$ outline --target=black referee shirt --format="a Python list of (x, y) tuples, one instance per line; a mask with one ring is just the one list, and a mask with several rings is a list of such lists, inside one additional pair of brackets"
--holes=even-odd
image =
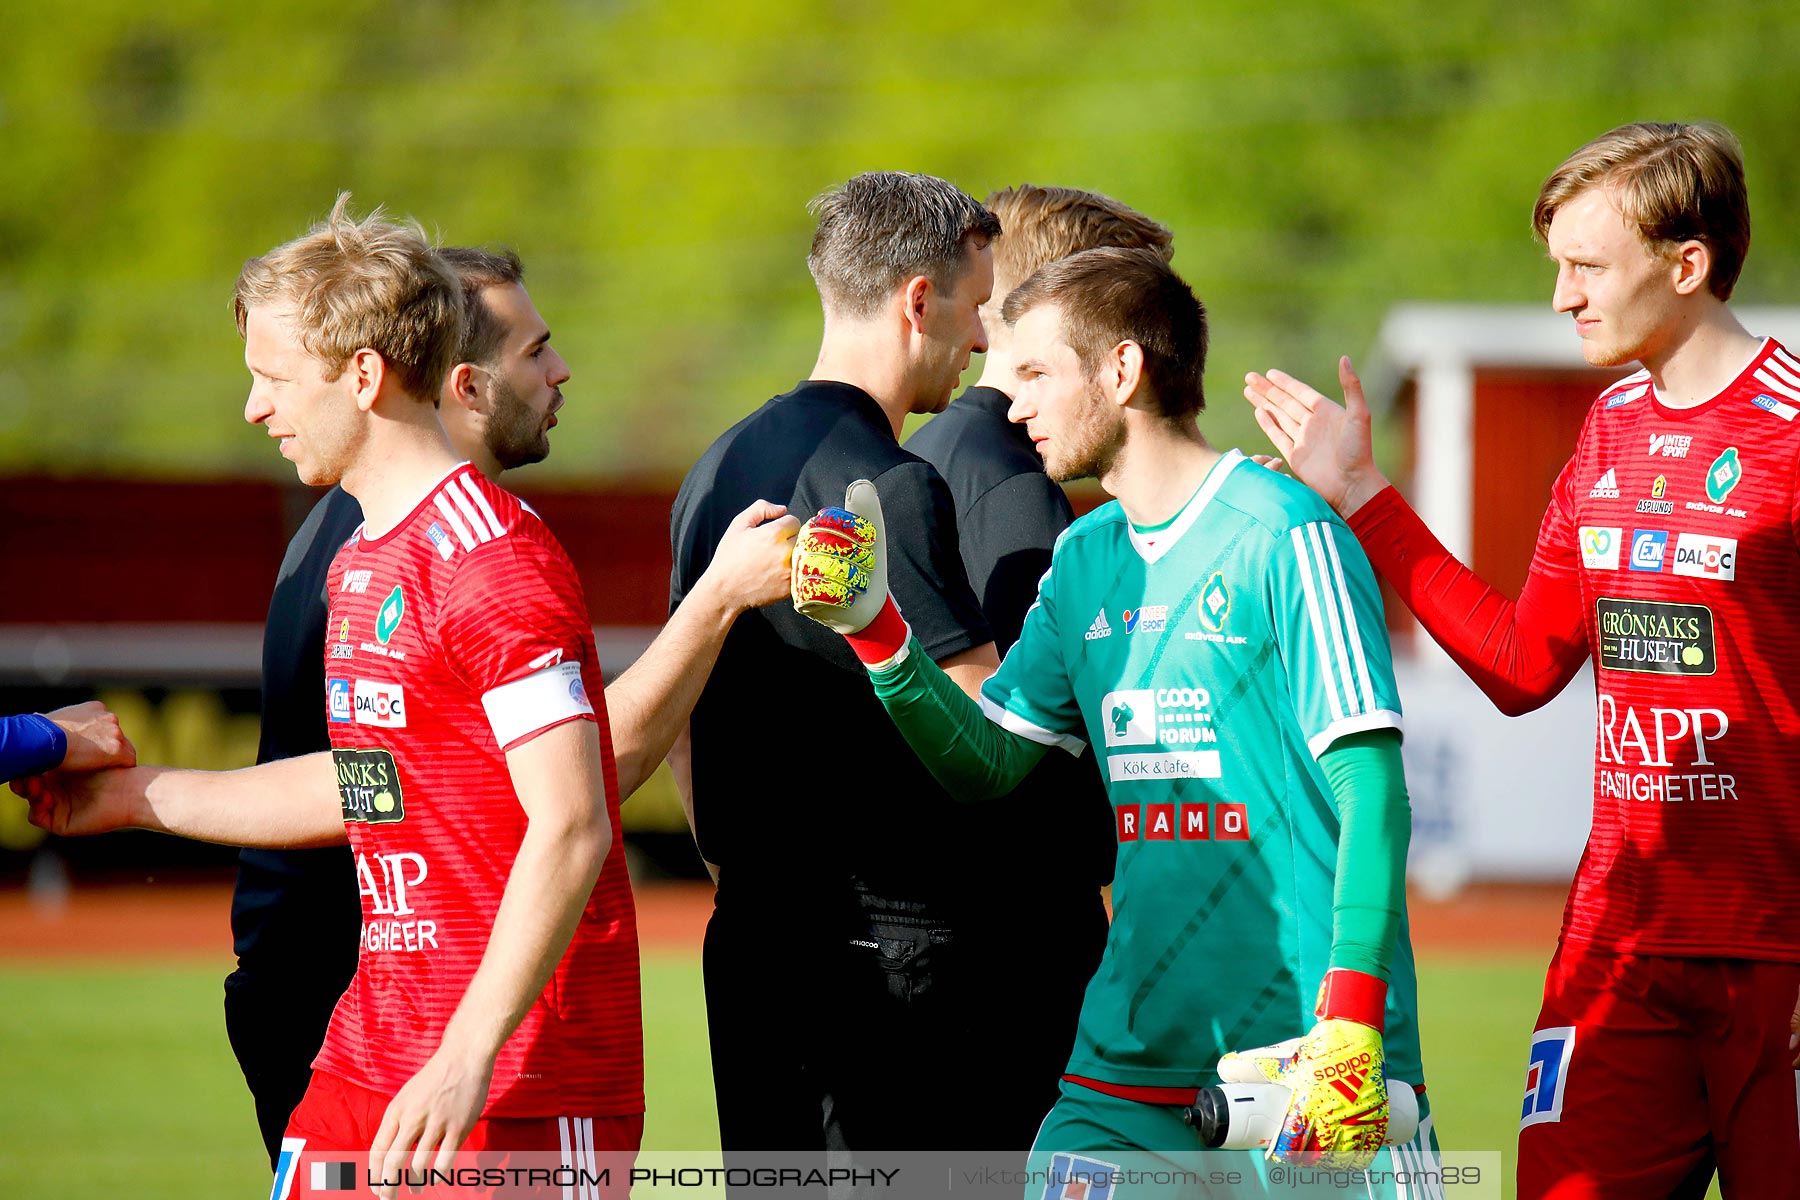
[[(356, 966), (361, 920), (360, 899), (348, 846), (286, 851), (250, 848), (241, 851), (231, 919), (240, 972), (290, 976), (325, 991), (342, 992)], [(335, 487), (315, 506), (286, 549), (271, 601), (263, 643), (262, 720), (258, 764), (329, 749), (324, 663), (328, 601), (325, 591), (329, 567), (339, 549), (364, 520), (357, 500)]]
[[(1048, 477), (1024, 427), (1007, 420), (1011, 399), (997, 388), (971, 387), (906, 441), (905, 448), (933, 465), (949, 487), (955, 502), (962, 560), (1002, 656), (1017, 640), (1043, 574), (1049, 570), (1054, 542), (1073, 520), (1073, 509), (1061, 487)], [(1011, 795), (994, 802), (1017, 815), (1011, 824), (1027, 834), (1019, 843), (1019, 862), (1059, 862), (1062, 870), (1042, 873), (1035, 886), (1040, 894), (1089, 903), (1098, 888), (1112, 881), (1115, 837), (1109, 803), (1091, 750), (1077, 759), (1053, 749)]]
[(965, 568), (1002, 655), (1018, 640), (1026, 612), (1035, 600), (1039, 581), (1049, 568), (1054, 541), (1073, 520), (1073, 510), (1062, 488), (1048, 477), (1024, 427), (1007, 420), (1011, 399), (997, 388), (972, 387), (907, 440), (904, 448), (933, 465), (951, 490), (956, 509), (961, 552)]
[[(885, 898), (934, 906), (955, 901), (981, 878), (980, 864), (1010, 849), (994, 843), (980, 815), (948, 798), (908, 747), (875, 696), (864, 669), (841, 637), (779, 603), (742, 616), (733, 627), (692, 716), (693, 792), (699, 843), (704, 857), (720, 866), (724, 889), (806, 885), (834, 893), (838, 884), (854, 884)], [(887, 417), (870, 395), (846, 383), (809, 381), (770, 401), (722, 435), (688, 473), (673, 508), (671, 612), (698, 581), (729, 521), (756, 498), (785, 504), (800, 519), (842, 501), (848, 483), (869, 478), (879, 489), (887, 529), (889, 587), (925, 651), (938, 661), (993, 640), (963, 570), (950, 491), (929, 464), (899, 447)]]

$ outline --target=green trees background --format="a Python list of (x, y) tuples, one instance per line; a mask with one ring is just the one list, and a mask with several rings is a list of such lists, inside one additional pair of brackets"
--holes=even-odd
[(1336, 353), (1365, 351), (1388, 305), (1403, 298), (1548, 303), (1550, 273), (1526, 226), (1540, 179), (1583, 140), (1623, 120), (1711, 117), (1730, 123), (1746, 144), (1758, 232), (1739, 298), (1752, 303), (1800, 302), (1800, 5), (1604, 0), (1578, 6), (1525, 0), (1067, 3), (862, 5), (840, 0), (569, 0), (501, 6), (464, 0), (342, 0), (338, 3), (72, 0), (13, 8), (0, 25), (0, 471), (285, 476), (289, 469), (240, 418), (246, 379), (226, 301), (238, 264), (322, 216), (338, 189), (420, 219), (450, 241), (512, 244), (575, 375), (546, 475), (673, 480), (720, 428), (808, 372), (816, 346), (818, 310), (804, 266), (809, 196), (860, 169), (905, 168), (946, 175), (977, 195), (1019, 181), (1080, 185), (1116, 194), (1176, 229), (1177, 263), (1209, 305), (1215, 327), (1207, 430), (1222, 443), (1261, 443), (1238, 392), (1243, 371), (1275, 364), (1327, 379)]

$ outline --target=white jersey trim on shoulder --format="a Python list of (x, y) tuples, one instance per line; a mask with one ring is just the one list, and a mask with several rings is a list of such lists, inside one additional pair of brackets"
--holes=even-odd
[[(1350, 596), (1335, 537), (1330, 526), (1315, 522), (1311, 527), (1310, 534), (1316, 550), (1322, 539), (1330, 560), (1330, 573), (1338, 588), (1347, 637), (1354, 661), (1354, 669), (1347, 673), (1359, 684), (1364, 711), (1375, 711), (1376, 705), (1372, 684), (1372, 677), (1366, 659), (1355, 607)], [(1325, 536), (1321, 539), (1320, 530), (1324, 530)]]
[(434, 498), (433, 503), (466, 551), (473, 550), (478, 543), (456, 512), (444, 494), (440, 492)]
[(979, 697), (980, 709), (989, 721), (1010, 732), (1043, 745), (1062, 749), (1076, 758), (1086, 749), (1087, 743), (1082, 739), (1070, 734), (1061, 734), (1045, 728), (999, 704), (984, 694)]
[(1334, 723), (1347, 718), (1355, 718), (1375, 709), (1376, 700), (1354, 603), (1336, 546), (1335, 524), (1313, 522), (1291, 529), (1290, 535), (1317, 655), (1319, 669)]
[(1324, 730), (1309, 739), (1308, 747), (1316, 761), (1337, 739), (1357, 733), (1378, 729), (1392, 729), (1403, 732), (1403, 719), (1401, 713), (1383, 709), (1335, 721)]
[[(433, 497), (433, 505), (465, 551), (472, 551), (478, 546), (505, 536), (509, 532), (471, 475), (464, 475), (444, 483)], [(447, 539), (438, 540), (438, 535), (431, 534), (441, 555), (447, 560), (454, 554), (454, 548)]]
[(500, 520), (482, 492), (471, 476), (465, 475), (458, 481), (480, 512), (495, 539), (504, 536), (508, 531)]
[(1640, 369), (1612, 383), (1600, 393), (1601, 398), (1611, 397), (1615, 394), (1648, 382), (1651, 376), (1647, 369)]
[[(421, 500), (407, 506), (405, 511), (409, 514), (414, 514), (423, 503), (423, 498), (430, 496), (439, 489), (459, 471), (470, 465), (467, 460), (463, 460), (450, 469), (421, 493)], [(359, 529), (358, 533), (364, 540), (375, 540), (367, 538), (366, 523)]]
[(1230, 472), (1248, 460), (1235, 448), (1225, 452), (1211, 469), (1200, 487), (1184, 508), (1167, 527), (1148, 535), (1139, 533), (1127, 518), (1126, 524), (1130, 543), (1146, 564), (1154, 564), (1170, 551), (1193, 525), (1210, 501), (1218, 492)]
[(1649, 370), (1640, 369), (1611, 384), (1601, 392), (1596, 402), (1602, 405), (1605, 410), (1621, 407), (1639, 399), (1650, 393), (1652, 389)]
[(1800, 372), (1793, 371), (1781, 363), (1778, 356), (1772, 356), (1753, 373), (1757, 381), (1787, 400), (1800, 401)]

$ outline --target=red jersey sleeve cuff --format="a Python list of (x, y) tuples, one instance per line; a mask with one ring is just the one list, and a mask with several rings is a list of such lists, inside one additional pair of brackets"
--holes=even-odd
[(1405, 502), (1394, 485), (1390, 484), (1360, 507), (1346, 519), (1346, 524), (1362, 541), (1364, 533), (1377, 525), (1397, 507), (1405, 507)]

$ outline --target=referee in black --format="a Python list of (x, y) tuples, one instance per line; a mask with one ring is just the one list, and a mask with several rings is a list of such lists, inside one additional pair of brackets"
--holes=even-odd
[[(261, 1133), (274, 1167), (289, 1118), (305, 1091), (332, 1012), (356, 969), (361, 927), (360, 896), (349, 846), (301, 850), (242, 849), (231, 917), (238, 968), (224, 981), (227, 1034), (254, 1099)], [(505, 468), (542, 460), (548, 450), (546, 420), (560, 404), (560, 385), (570, 377), (565, 363), (546, 344), (527, 377), (507, 372), (498, 361), (512, 330), (494, 304), (493, 289), (522, 289), (522, 269), (516, 255), (449, 247), (439, 253), (459, 275), (465, 291), (464, 335), (440, 411), (454, 447), (492, 479)], [(287, 547), (271, 600), (263, 642), (262, 721), (257, 763), (329, 750), (325, 645), (339, 645), (339, 635), (327, 629), (326, 577), (335, 554), (363, 523), (357, 500), (335, 486), (317, 503)]]
[[(1061, 974), (1060, 930), (1037, 910), (1045, 879), (1062, 868), (1042, 861), (1018, 871), (1020, 823), (1036, 819), (1010, 806), (961, 806), (940, 789), (882, 712), (844, 640), (779, 604), (737, 622), (674, 757), (701, 851), (719, 885), (705, 943), (705, 984), (722, 1147), (734, 1151), (1024, 1149), (1053, 1099), (1074, 1029), (1026, 1080), (1000, 1034), (1043, 1000), (1047, 975)], [(898, 445), (906, 415), (942, 411), (972, 353), (986, 350), (979, 309), (990, 297), (998, 220), (951, 184), (929, 176), (882, 171), (858, 176), (813, 202), (818, 221), (808, 261), (825, 309), (823, 347), (810, 377), (723, 433), (687, 475), (672, 513), (672, 606), (693, 586), (727, 517), (757, 495), (779, 500), (801, 517), (842, 501), (846, 484), (862, 477), (879, 486), (889, 536), (889, 587), (923, 648), (970, 693), (998, 666), (992, 632), (965, 574), (950, 489), (928, 463)], [(982, 964), (996, 945), (1024, 943), (1039, 955), (1033, 970), (998, 981)]]
[[(1002, 656), (1017, 640), (1059, 536), (1073, 520), (1072, 506), (1060, 486), (1050, 479), (1025, 429), (1007, 419), (1015, 388), (1009, 331), (999, 315), (1007, 295), (1041, 266), (1072, 253), (1107, 246), (1150, 249), (1170, 258), (1173, 239), (1169, 229), (1107, 196), (1079, 189), (1025, 185), (994, 193), (984, 203), (1006, 230), (993, 249), (994, 290), (982, 313), (989, 343), (981, 378), (909, 439), (904, 447), (936, 468), (954, 497), (962, 562)], [(1021, 978), (1035, 978), (1039, 1002), (1020, 1006), (989, 1035), (990, 1056), (1007, 1063), (1021, 1088), (1036, 1087), (1036, 1101), (1000, 1114), (995, 1146), (1028, 1145), (1038, 1122), (1057, 1098), (1057, 1083), (1071, 1051), (1083, 992), (1103, 953), (1108, 924), (1100, 890), (1112, 880), (1116, 843), (1111, 810), (1094, 758), (1048, 755), (1014, 793), (998, 802), (1012, 831), (1009, 854), (995, 857), (984, 880), (996, 912), (1003, 896), (1031, 896), (1033, 919), (1056, 932), (1056, 971), (1043, 971), (1044, 946), (1034, 939), (987, 936), (977, 969), (988, 978), (984, 989), (1001, 996)]]

